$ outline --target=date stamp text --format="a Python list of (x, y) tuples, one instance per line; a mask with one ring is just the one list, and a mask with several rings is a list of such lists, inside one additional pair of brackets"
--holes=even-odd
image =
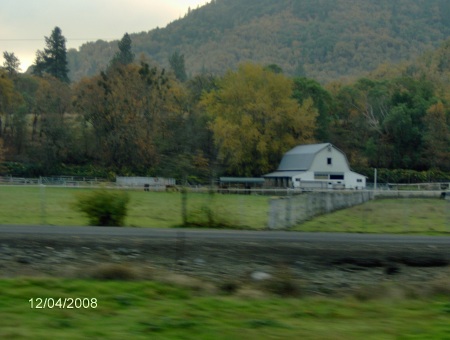
[(36, 298), (31, 298), (28, 300), (31, 309), (94, 309), (98, 307), (98, 302), (96, 298), (42, 298), (38, 297)]

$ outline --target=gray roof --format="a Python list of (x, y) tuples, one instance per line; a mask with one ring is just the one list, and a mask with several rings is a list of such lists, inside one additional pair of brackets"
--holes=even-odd
[(282, 159), (278, 167), (277, 171), (305, 171), (309, 170), (311, 166), (315, 156), (318, 152), (329, 146), (333, 145), (329, 143), (322, 143), (320, 144), (300, 145), (292, 149), (285, 154)]
[(254, 184), (260, 183), (264, 183), (264, 179), (262, 178), (258, 178), (240, 177), (220, 177), (220, 182), (225, 183), (256, 183)]
[(304, 171), (277, 171), (270, 173), (263, 176), (263, 177), (268, 178), (291, 178), (304, 173)]

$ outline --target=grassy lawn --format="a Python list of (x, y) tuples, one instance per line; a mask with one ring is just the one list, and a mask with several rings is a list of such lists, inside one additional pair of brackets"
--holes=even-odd
[[(35, 225), (43, 225), (82, 226), (88, 223), (87, 218), (71, 207), (78, 194), (91, 190), (89, 189), (44, 187), (22, 187), (0, 186), (0, 224)], [(189, 217), (206, 215), (207, 211), (212, 211), (221, 222), (232, 225), (255, 229), (264, 229), (267, 224), (268, 197), (260, 196), (232, 195), (212, 195), (196, 193), (188, 193), (187, 208)], [(181, 193), (159, 192), (129, 191), (130, 199), (129, 212), (125, 222), (127, 226), (144, 227), (155, 227), (162, 228), (176, 226), (182, 224)]]
[[(84, 339), (88, 338), (121, 339), (127, 338), (142, 339), (336, 339), (450, 339), (450, 303), (447, 296), (437, 296), (416, 299), (404, 298), (390, 299), (359, 300), (353, 297), (341, 298), (308, 297), (298, 298), (282, 298), (268, 295), (257, 298), (247, 298), (200, 292), (191, 288), (148, 281), (125, 282), (113, 281), (17, 278), (0, 281), (0, 338), (9, 339)], [(62, 309), (58, 308), (32, 309), (29, 298), (96, 298), (98, 308)]]
[(381, 199), (367, 202), (367, 203), (331, 213), (326, 215), (319, 216), (297, 226), (292, 230), (303, 231), (326, 232), (347, 232), (380, 233), (397, 233), (446, 234), (450, 234), (450, 202), (445, 200), (433, 199)]

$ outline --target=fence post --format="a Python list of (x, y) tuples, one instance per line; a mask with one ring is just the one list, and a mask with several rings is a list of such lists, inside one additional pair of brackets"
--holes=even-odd
[(47, 224), (46, 217), (46, 194), (45, 185), (43, 185), (41, 179), (40, 189), (40, 193), (41, 211), (41, 223), (42, 225), (46, 225)]
[(187, 191), (186, 187), (183, 186), (181, 190), (181, 204), (182, 222), (183, 226), (186, 226), (187, 224)]
[(290, 228), (293, 224), (292, 219), (292, 197), (290, 192), (288, 188), (287, 191), (287, 198), (286, 213), (285, 218), (286, 216), (286, 222), (284, 227), (286, 228)]

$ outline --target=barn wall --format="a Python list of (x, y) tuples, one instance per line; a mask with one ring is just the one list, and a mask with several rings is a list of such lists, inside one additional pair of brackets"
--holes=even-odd
[[(329, 152), (327, 147), (316, 154), (313, 162), (311, 167), (308, 171), (333, 172), (346, 172), (350, 170), (345, 155), (341, 152), (337, 150), (333, 147)], [(327, 158), (332, 158), (332, 165), (327, 164)]]

